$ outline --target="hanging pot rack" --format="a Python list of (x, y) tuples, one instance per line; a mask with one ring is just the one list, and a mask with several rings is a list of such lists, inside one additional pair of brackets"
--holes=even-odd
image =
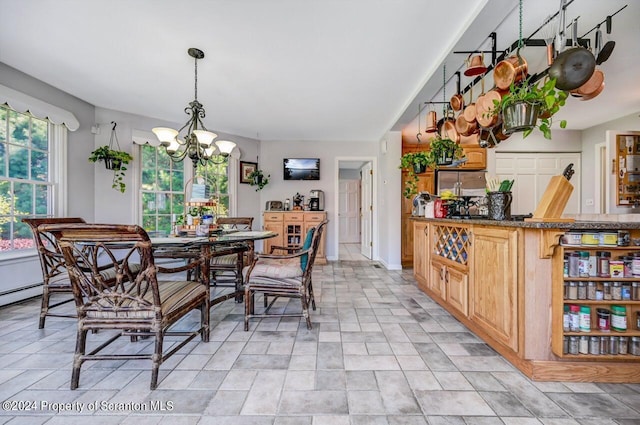
[[(491, 62), (487, 67), (485, 74), (493, 70), (496, 64), (503, 60), (512, 52), (518, 48), (519, 40), (514, 41), (508, 48), (502, 51), (498, 52), (496, 47), (497, 41), (497, 36), (496, 32), (490, 32), (489, 37), (491, 40), (491, 50), (472, 50), (454, 51), (453, 54), (463, 54), (468, 55), (476, 53), (478, 54), (491, 53)], [(561, 12), (557, 11), (547, 19), (523, 41), (523, 46), (545, 47), (546, 43), (544, 39), (532, 38), (546, 25)], [(585, 38), (591, 33), (597, 29), (600, 25), (610, 22), (612, 17), (624, 10), (629, 5), (624, 5), (578, 38), (577, 44), (586, 48), (590, 48), (590, 39)], [(482, 80), (483, 74), (475, 78), (458, 92), (463, 95)], [(529, 82), (533, 84), (546, 76), (548, 72), (548, 68), (538, 73), (533, 75), (529, 78)], [(447, 102), (428, 101), (423, 104), (443, 104)], [(568, 0), (563, 7), (564, 10), (575, 1), (573, 0)], [(567, 40), (569, 47), (571, 44), (571, 40)]]

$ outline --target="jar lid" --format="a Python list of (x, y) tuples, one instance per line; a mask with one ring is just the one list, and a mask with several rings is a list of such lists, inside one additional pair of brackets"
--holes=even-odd
[(624, 306), (612, 305), (611, 308), (612, 312), (616, 314), (621, 314), (619, 313), (626, 314), (626, 309)]
[(570, 311), (575, 312), (579, 311), (580, 310), (580, 306), (573, 304), (571, 305), (570, 306)]
[(590, 312), (591, 310), (589, 306), (581, 306), (580, 309), (580, 311), (584, 313), (585, 312)]

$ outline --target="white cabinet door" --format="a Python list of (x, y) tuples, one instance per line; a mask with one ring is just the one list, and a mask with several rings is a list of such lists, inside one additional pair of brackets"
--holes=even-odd
[(496, 173), (500, 179), (514, 179), (515, 183), (512, 189), (513, 199), (511, 210), (511, 214), (526, 214), (534, 212), (552, 177), (556, 175), (560, 175), (568, 164), (573, 163), (573, 169), (575, 173), (571, 180), (574, 189), (564, 211), (565, 214), (575, 214), (580, 213), (581, 153), (522, 153), (496, 152)]

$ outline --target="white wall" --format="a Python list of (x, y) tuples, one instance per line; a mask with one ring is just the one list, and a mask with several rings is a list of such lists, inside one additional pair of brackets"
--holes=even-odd
[[(318, 189), (325, 192), (325, 210), (330, 221), (325, 231), (327, 236), (326, 245), (326, 254), (329, 259), (336, 259), (339, 255), (334, 248), (335, 240), (334, 233), (336, 224), (332, 218), (337, 208), (334, 200), (336, 182), (335, 157), (369, 157), (377, 155), (377, 144), (372, 142), (312, 142), (308, 141), (294, 142), (272, 141), (262, 141), (260, 145), (259, 166), (265, 173), (271, 175), (269, 184), (260, 192), (260, 205), (263, 210), (267, 200), (278, 200), (283, 201), (287, 198), (291, 199), (297, 192), (305, 196), (305, 202), (307, 201), (311, 190)], [(320, 158), (320, 180), (314, 181), (283, 181), (283, 158)]]
[(401, 171), (398, 167), (402, 153), (402, 142), (401, 131), (392, 131), (387, 133), (380, 144), (379, 171), (377, 176), (378, 188), (377, 207), (379, 223), (378, 233), (379, 237), (379, 251), (380, 261), (386, 268), (397, 270), (402, 268), (401, 261), (401, 207), (402, 203), (401, 186)]
[[(152, 127), (165, 126), (180, 128), (185, 123), (171, 123), (152, 118), (96, 107), (95, 122), (101, 124), (100, 134), (95, 136), (95, 148), (109, 143), (111, 128), (110, 122), (114, 120), (117, 124), (116, 130), (121, 149), (133, 154), (134, 160), (126, 172), (125, 183), (127, 187), (126, 192), (122, 193), (111, 188), (113, 172), (105, 169), (103, 163), (92, 164), (95, 175), (95, 194), (101, 194), (93, 199), (95, 207), (95, 222), (138, 223), (138, 192), (134, 190), (134, 181), (140, 173), (139, 166), (139, 147), (132, 142), (132, 130), (151, 131)], [(251, 186), (246, 184), (238, 184), (238, 216), (254, 216), (254, 227), (258, 228), (260, 210), (258, 201), (259, 196)], [(241, 153), (240, 160), (254, 162), (258, 151), (259, 141), (252, 139), (221, 133), (213, 128), (209, 129), (217, 133), (219, 139), (227, 139), (236, 142)], [(187, 158), (185, 166), (192, 166), (191, 160)], [(239, 181), (239, 175), (230, 177)]]
[[(636, 112), (627, 116), (587, 129), (582, 132), (582, 150), (583, 176), (583, 183), (582, 188), (583, 200), (587, 199), (594, 199), (595, 190), (594, 189), (595, 184), (593, 173), (588, 173), (587, 170), (595, 170), (596, 165), (595, 150), (595, 144), (606, 142), (606, 133), (608, 130), (621, 132), (630, 131), (640, 131), (640, 112)], [(582, 213), (595, 213), (595, 206), (585, 206), (583, 201)], [(636, 213), (638, 212), (630, 208), (624, 209), (620, 208), (616, 213)]]
[[(68, 194), (67, 216), (83, 216), (88, 221), (93, 220), (94, 213), (93, 206), (94, 195), (92, 165), (86, 160), (93, 148), (93, 137), (90, 132), (90, 128), (94, 121), (94, 106), (23, 73), (0, 62), (0, 84), (64, 109), (73, 113), (80, 123), (79, 129), (74, 132), (68, 131), (67, 163), (68, 167), (67, 175), (68, 181), (66, 190)], [(34, 250), (30, 255), (0, 262), (0, 293), (27, 286), (38, 284), (42, 282), (42, 276), (38, 258)], [(0, 296), (0, 305), (12, 302), (42, 293), (41, 286), (26, 291)]]

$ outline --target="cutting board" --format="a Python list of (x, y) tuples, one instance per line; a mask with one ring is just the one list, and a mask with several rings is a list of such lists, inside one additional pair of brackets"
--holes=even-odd
[(560, 218), (573, 191), (573, 185), (562, 174), (552, 177), (536, 209), (531, 218), (526, 218), (525, 221), (530, 222), (575, 222), (574, 218)]

